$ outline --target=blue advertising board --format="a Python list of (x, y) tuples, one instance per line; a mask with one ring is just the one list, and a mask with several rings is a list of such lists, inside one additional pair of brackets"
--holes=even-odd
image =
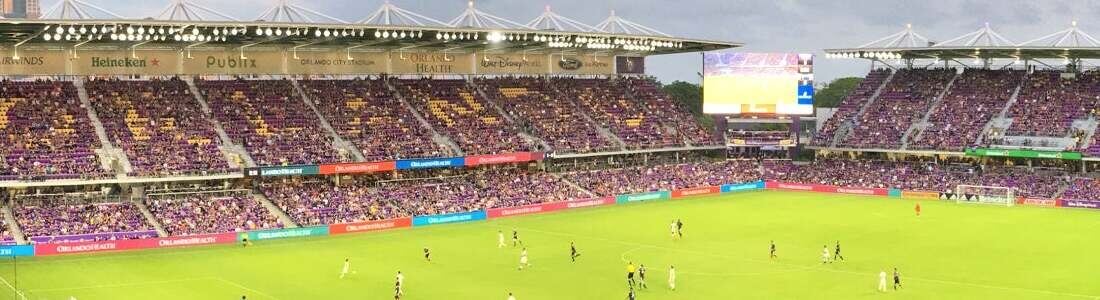
[(721, 186), (721, 193), (726, 193), (742, 191), (760, 190), (765, 188), (765, 182), (761, 180), (762, 181), (751, 182), (747, 183), (731, 184), (726, 184)]
[(482, 210), (477, 211), (458, 213), (424, 216), (418, 216), (414, 217), (412, 222), (414, 227), (421, 226), (454, 223), (474, 221), (481, 220), (485, 220), (487, 216), (486, 211)]
[(0, 245), (0, 259), (5, 257), (9, 257), (34, 256), (35, 251), (33, 245)]
[(451, 158), (438, 158), (416, 159), (400, 160), (396, 161), (396, 169), (402, 170), (409, 169), (447, 168), (451, 168), (464, 167), (465, 163), (464, 157), (453, 157)]

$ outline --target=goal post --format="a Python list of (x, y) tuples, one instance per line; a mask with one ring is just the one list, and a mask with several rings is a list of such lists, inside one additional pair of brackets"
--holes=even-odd
[(965, 185), (958, 185), (955, 191), (956, 203), (967, 203), (990, 204), (1010, 206), (1014, 206), (1016, 201), (1014, 188), (993, 186)]

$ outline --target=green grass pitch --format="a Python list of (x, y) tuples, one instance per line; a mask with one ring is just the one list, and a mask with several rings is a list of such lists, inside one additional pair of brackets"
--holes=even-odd
[[(165, 250), (20, 259), (16, 267), (9, 258), (0, 262), (0, 275), (31, 299), (239, 299), (242, 294), (254, 299), (392, 299), (394, 275), (399, 270), (406, 274), (406, 299), (505, 299), (510, 291), (519, 299), (626, 299), (625, 266), (627, 260), (649, 267), (649, 289), (637, 291), (641, 299), (1100, 299), (1100, 213), (1086, 210), (972, 205), (922, 200), (923, 216), (913, 216), (914, 201), (889, 198), (795, 192), (763, 191), (662, 202), (631, 204), (480, 222), (328, 237), (264, 241), (247, 248), (229, 245)], [(497, 230), (504, 230), (507, 236), (516, 227), (529, 250), (531, 268), (517, 271), (519, 248), (497, 248)], [(905, 287), (883, 293), (876, 291), (879, 270), (899, 267)], [(822, 265), (820, 248), (840, 240), (846, 261)], [(685, 239), (671, 240), (667, 225), (677, 217), (685, 222)], [(666, 272), (670, 263), (678, 269), (677, 291), (668, 290)], [(569, 241), (575, 241), (582, 255), (575, 264), (569, 260)], [(350, 258), (353, 274), (343, 279), (338, 278), (344, 258)], [(770, 260), (767, 251), (769, 240), (777, 241), (779, 259)], [(0, 299), (17, 299), (11, 288), (0, 285)], [(431, 247), (434, 262), (423, 261), (422, 247)]]

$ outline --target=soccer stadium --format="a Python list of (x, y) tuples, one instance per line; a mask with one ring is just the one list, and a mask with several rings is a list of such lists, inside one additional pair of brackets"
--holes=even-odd
[[(491, 12), (503, 2), (465, 2), (449, 16), (402, 7), (443, 5), (434, 1), (369, 1), (372, 10), (325, 11), (325, 1), (245, 1), (259, 17), (239, 18), (212, 1), (172, 0), (140, 17), (122, 16), (100, 0), (0, 0), (0, 285), (0, 299), (502, 299), (1099, 299), (1100, 197), (1100, 42), (1075, 20), (1041, 35), (1003, 34), (987, 23), (974, 30), (920, 32), (924, 25), (899, 22), (861, 43), (801, 50), (753, 46), (751, 25), (719, 40), (674, 34), (644, 24), (665, 18), (689, 23), (739, 8), (705, 2), (648, 6), (590, 21), (540, 2), (524, 17)], [(688, 81), (662, 81), (669, 56), (695, 62), (673, 66), (698, 76)], [(832, 68), (859, 70), (857, 76), (821, 80)], [(672, 11), (709, 10), (694, 21)]]

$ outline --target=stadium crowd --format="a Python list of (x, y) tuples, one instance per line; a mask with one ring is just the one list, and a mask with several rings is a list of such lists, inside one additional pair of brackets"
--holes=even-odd
[(668, 191), (678, 189), (709, 186), (716, 186), (728, 183), (738, 183), (755, 181), (761, 178), (761, 171), (759, 162), (755, 160), (729, 160), (721, 162), (706, 162), (678, 163), (644, 166), (636, 166), (617, 168), (571, 172), (563, 174), (565, 178), (590, 191), (600, 196), (610, 196), (663, 190)]
[(178, 78), (145, 80), (94, 79), (85, 84), (90, 101), (114, 146), (123, 148), (133, 169), (130, 175), (156, 175), (210, 173), (223, 173), (229, 170), (227, 159), (218, 148), (219, 141), (212, 122), (202, 111), (198, 102), (188, 89), (187, 84)]
[(530, 132), (548, 143), (552, 152), (563, 153), (584, 153), (617, 150), (617, 146), (610, 140), (600, 134), (596, 125), (586, 121), (584, 117), (576, 112), (576, 106), (568, 96), (570, 92), (557, 90), (546, 78), (526, 77), (501, 77), (499, 78), (484, 78), (476, 80), (477, 84), (517, 122), (524, 131)]
[(299, 224), (331, 224), (445, 213), (463, 212), (484, 209), (516, 206), (573, 199), (586, 198), (584, 194), (549, 173), (535, 172), (509, 168), (477, 170), (446, 175), (433, 173), (415, 174), (407, 177), (373, 176), (340, 183), (318, 180), (290, 180), (265, 183), (261, 188), (265, 195)]
[(155, 237), (156, 233), (136, 206), (129, 202), (87, 202), (91, 201), (104, 201), (108, 199), (98, 197), (88, 198), (82, 195), (55, 194), (53, 195), (39, 195), (23, 200), (12, 208), (13, 215), (27, 239), (36, 242), (73, 242), (99, 240), (112, 240)]
[(250, 230), (283, 228), (284, 224), (273, 214), (258, 201), (250, 196), (242, 193), (232, 193), (228, 195), (224, 195), (205, 193), (186, 195), (158, 197), (145, 200), (150, 210), (168, 233), (172, 235), (185, 235), (211, 233), (238, 232)]
[(289, 80), (196, 80), (196, 84), (209, 104), (216, 119), (222, 123), (226, 132), (233, 141), (244, 146), (257, 165), (283, 165), (329, 163), (345, 161), (333, 147), (331, 138), (308, 107)]
[(875, 101), (869, 104), (864, 113), (856, 119), (850, 132), (840, 145), (853, 148), (871, 148), (898, 149), (902, 144), (902, 138), (906, 132), (912, 125), (920, 120), (939, 95), (946, 89), (948, 84), (956, 74), (955, 70), (937, 69), (933, 70), (911, 69), (905, 69), (897, 72)]
[(530, 151), (534, 149), (530, 141), (519, 135), (519, 130), (486, 102), (478, 92), (462, 80), (434, 80), (425, 77), (424, 79), (400, 80), (396, 82), (401, 94), (436, 130), (450, 138), (467, 155)]
[(46, 80), (24, 81), (2, 80), (0, 84), (0, 145), (0, 181), (14, 180), (81, 179), (94, 179), (107, 176), (108, 172), (102, 169), (94, 151), (101, 147), (87, 112), (77, 96), (77, 90), (71, 82)]
[(387, 86), (384, 78), (346, 80), (300, 80), (303, 89), (340, 136), (355, 144), (367, 161), (376, 161), (409, 158), (450, 156), (450, 152), (433, 140), (431, 130), (421, 125), (411, 112), (398, 101)]

